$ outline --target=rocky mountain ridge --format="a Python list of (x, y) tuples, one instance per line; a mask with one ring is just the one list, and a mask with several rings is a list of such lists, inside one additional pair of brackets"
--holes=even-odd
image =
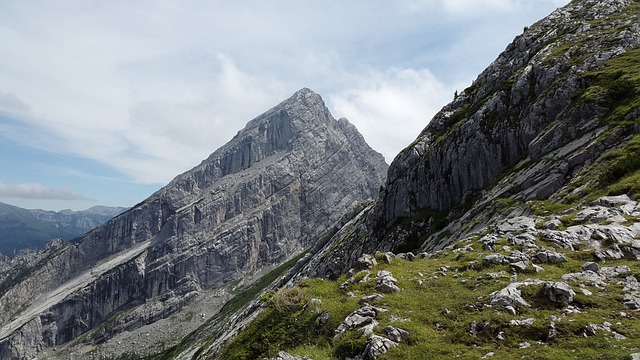
[[(572, 350), (587, 358), (601, 358), (604, 350), (614, 358), (625, 359), (638, 352), (634, 285), (640, 277), (637, 254), (637, 219), (632, 211), (640, 194), (640, 125), (640, 2), (628, 0), (575, 0), (525, 30), (476, 80), (438, 113), (415, 141), (399, 154), (390, 165), (386, 183), (375, 202), (368, 204), (332, 236), (241, 312), (232, 316), (226, 328), (206, 327), (166, 354), (166, 359), (228, 358), (339, 358), (370, 359), (380, 356), (391, 359), (418, 358), (431, 351), (436, 358), (464, 357), (470, 346), (479, 346), (469, 358), (485, 357), (512, 358), (521, 354), (545, 358), (572, 358)], [(502, 301), (502, 295), (511, 296), (520, 288), (537, 289), (522, 296), (527, 304), (536, 303), (527, 315), (559, 317), (557, 313), (545, 312), (549, 306), (565, 314), (585, 313), (562, 324), (545, 317), (543, 329), (515, 331), (513, 337), (523, 343), (505, 342), (504, 317), (520, 315), (515, 306)], [(375, 302), (380, 309), (357, 310), (358, 295), (367, 296), (380, 285), (413, 290)], [(593, 286), (577, 274), (595, 268), (590, 262), (608, 270), (594, 278), (613, 285), (606, 291), (587, 290), (597, 295), (587, 300), (574, 287)], [(460, 282), (440, 279), (447, 276), (448, 266), (463, 271), (470, 270)], [(456, 304), (453, 320), (422, 318), (421, 313), (449, 315), (451, 301)], [(609, 335), (595, 339), (601, 350), (580, 339), (603, 332)], [(500, 279), (476, 295), (473, 287), (484, 286), (484, 277)], [(408, 340), (386, 326), (412, 328)], [(426, 269), (431, 269), (430, 293), (416, 288), (425, 284)], [(499, 249), (475, 242), (491, 234)], [(342, 329), (349, 328), (345, 341), (333, 337), (344, 318)], [(391, 267), (406, 277), (376, 272)], [(419, 299), (430, 299), (436, 306), (425, 310)], [(517, 353), (514, 349), (531, 347), (534, 339), (541, 347)], [(504, 273), (490, 275), (490, 265), (498, 266)], [(529, 320), (511, 317), (516, 327)], [(531, 281), (518, 282), (519, 274), (532, 277)], [(485, 302), (478, 304), (471, 299), (486, 296)], [(456, 302), (456, 296), (467, 297), (465, 304)], [(371, 272), (358, 273), (358, 269), (371, 266)], [(428, 260), (411, 261), (419, 253)], [(406, 323), (399, 314), (412, 314)], [(548, 271), (542, 262), (553, 262)], [(616, 310), (626, 315), (610, 316)], [(452, 296), (445, 292), (460, 289)], [(367, 259), (376, 259), (378, 267)], [(486, 257), (487, 268), (481, 267)]]
[[(251, 283), (255, 276), (297, 255), (313, 245), (313, 241), (353, 206), (377, 194), (387, 167), (381, 154), (373, 151), (347, 119), (334, 120), (319, 96), (308, 89), (302, 89), (280, 104), (252, 121), (229, 142), (192, 170), (179, 176), (148, 199), (72, 243), (62, 243), (44, 251), (40, 261), (14, 269), (4, 278), (0, 300), (0, 359), (33, 358), (47, 348), (67, 344), (83, 335), (69, 353), (59, 350), (55, 355), (63, 358), (73, 356), (70, 352), (90, 350), (97, 344), (106, 351), (117, 351), (118, 345), (107, 341), (113, 336), (145, 327), (173, 315), (189, 318), (183, 332), (199, 325), (199, 319), (180, 313), (194, 304), (208, 303), (210, 312), (221, 306), (232, 289)], [(172, 338), (158, 339), (164, 342), (175, 341), (175, 333)], [(150, 345), (150, 352), (158, 348)]]
[(88, 209), (79, 211), (65, 210), (56, 212), (37, 209), (24, 209), (0, 202), (0, 253), (7, 255), (14, 255), (21, 251), (42, 249), (52, 238), (60, 238), (66, 240), (70, 240), (87, 232), (106, 222), (128, 208), (120, 207), (95, 206)]
[[(344, 241), (349, 250), (341, 250), (336, 243), (331, 252), (350, 255), (325, 264), (314, 274), (322, 276), (342, 273), (352, 266), (360, 254), (402, 248), (438, 249), (461, 237), (470, 229), (466, 224), (476, 222), (476, 226), (486, 226), (496, 201), (505, 198), (521, 201), (550, 199), (571, 204), (597, 190), (601, 191), (617, 179), (602, 180), (592, 175), (606, 172), (605, 155), (632, 141), (638, 132), (638, 62), (640, 47), (639, 5), (637, 1), (575, 1), (557, 10), (525, 31), (466, 89), (455, 100), (440, 111), (412, 144), (397, 155), (389, 168), (387, 182), (376, 204), (366, 216), (366, 224), (362, 226), (367, 242)], [(629, 175), (638, 169), (631, 165), (617, 176)]]

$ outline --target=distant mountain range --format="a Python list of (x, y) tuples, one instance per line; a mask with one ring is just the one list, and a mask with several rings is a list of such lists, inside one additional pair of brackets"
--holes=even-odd
[(25, 209), (0, 202), (0, 253), (7, 255), (13, 255), (23, 250), (31, 249), (35, 250), (40, 249), (53, 238), (59, 238), (70, 240), (104, 223), (116, 215), (126, 210), (128, 208), (120, 207), (94, 206), (86, 210), (79, 211), (65, 210), (57, 212), (53, 211)]

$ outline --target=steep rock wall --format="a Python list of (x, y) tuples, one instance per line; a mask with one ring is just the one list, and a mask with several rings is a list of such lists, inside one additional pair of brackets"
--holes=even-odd
[(0, 299), (0, 304), (12, 310), (1, 314), (0, 353), (22, 358), (33, 356), (39, 349), (30, 345), (51, 346), (65, 343), (95, 328), (111, 317), (107, 330), (96, 330), (89, 338), (102, 342), (110, 333), (139, 326), (169, 315), (191, 300), (199, 291), (250, 278), (254, 273), (275, 266), (312, 246), (312, 241), (350, 208), (365, 199), (376, 196), (387, 167), (382, 156), (371, 149), (353, 126), (343, 119), (334, 120), (320, 96), (304, 88), (287, 100), (252, 121), (229, 142), (192, 170), (179, 176), (148, 199), (32, 268), (30, 274), (9, 289)]

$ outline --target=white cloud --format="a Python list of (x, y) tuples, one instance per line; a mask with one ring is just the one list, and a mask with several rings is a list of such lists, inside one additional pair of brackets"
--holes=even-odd
[(451, 97), (454, 90), (441, 82), (428, 70), (404, 69), (392, 69), (385, 72), (369, 71), (360, 75), (356, 82), (356, 87), (331, 96), (329, 100), (335, 116), (346, 117), (357, 127), (372, 147), (382, 153), (389, 163), (396, 154), (409, 143), (407, 139), (414, 139), (426, 125), (431, 118)]
[(527, 14), (521, 12), (537, 8), (541, 9), (553, 7), (558, 7), (566, 4), (571, 0), (539, 0), (535, 1), (525, 0), (440, 0), (436, 1), (432, 0), (414, 0), (408, 2), (408, 8), (413, 11), (434, 12), (438, 12), (447, 17), (457, 19), (459, 22), (461, 16), (464, 19), (486, 17), (501, 17), (505, 14), (512, 16), (526, 16)]
[[(335, 117), (345, 116), (359, 128), (369, 142), (389, 160), (413, 139), (439, 108), (451, 99), (453, 91), (484, 67), (506, 43), (488, 47), (503, 24), (496, 19), (523, 19), (528, 8), (554, 5), (562, 0), (546, 0), (534, 3), (522, 0), (442, 1), (302, 3), (293, 1), (267, 2), (214, 2), (202, 1), (168, 2), (142, 1), (131, 2), (39, 1), (0, 2), (0, 48), (7, 49), (0, 58), (0, 111), (11, 116), (11, 124), (0, 124), (0, 134), (32, 147), (92, 159), (108, 165), (140, 183), (165, 183), (177, 174), (193, 166), (231, 138), (245, 123), (304, 86), (313, 88), (326, 98)], [(461, 75), (445, 80), (443, 74), (451, 72)]]
[(7, 185), (0, 182), (0, 197), (30, 199), (45, 199), (68, 200), (91, 200), (67, 188), (52, 188), (36, 183), (26, 183), (14, 185)]

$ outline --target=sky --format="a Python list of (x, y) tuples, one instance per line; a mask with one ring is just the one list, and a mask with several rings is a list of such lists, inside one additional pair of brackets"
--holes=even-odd
[(569, 0), (398, 0), (309, 1), (121, 0), (29, 0), (0, 0), (0, 201), (25, 208), (81, 210), (95, 205), (134, 206), (181, 173), (189, 170), (233, 137), (246, 123), (306, 86), (321, 95), (335, 118), (347, 117), (359, 130), (370, 145), (383, 154), (388, 162), (415, 138), (440, 108), (452, 100), (454, 92), (465, 89), (525, 28), (564, 4)]

